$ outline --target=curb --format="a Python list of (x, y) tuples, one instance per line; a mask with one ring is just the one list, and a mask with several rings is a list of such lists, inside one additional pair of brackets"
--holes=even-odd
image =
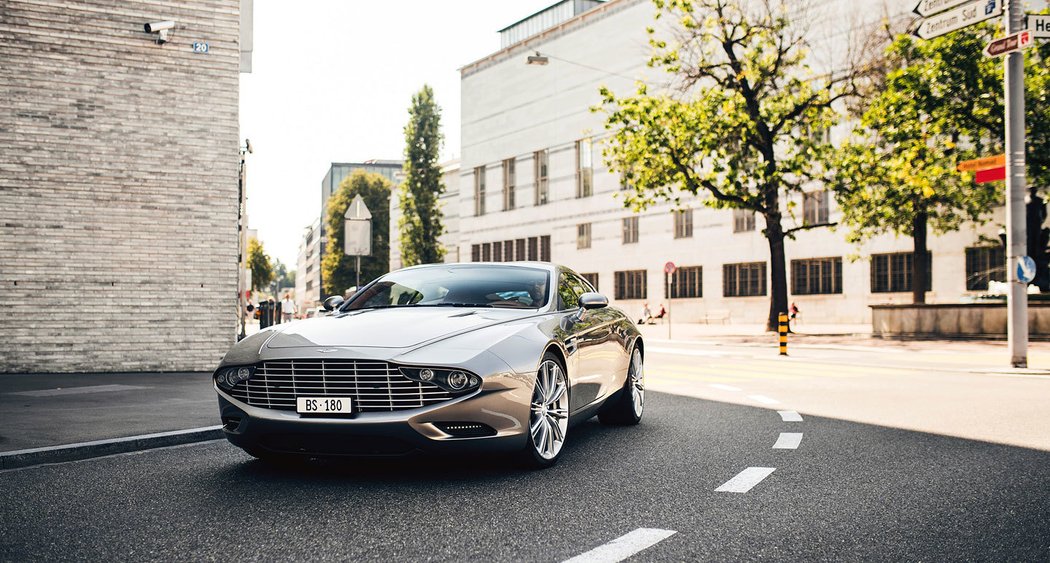
[(219, 439), (224, 437), (221, 425), (119, 438), (5, 452), (0, 452), (0, 469), (11, 469), (49, 463), (55, 463), (81, 460), (116, 454)]

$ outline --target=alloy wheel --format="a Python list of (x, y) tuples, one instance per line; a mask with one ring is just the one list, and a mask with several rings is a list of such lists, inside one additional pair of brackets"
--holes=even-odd
[(629, 380), (628, 383), (635, 417), (640, 417), (644, 407), (644, 367), (640, 353), (637, 349), (632, 353), (631, 365), (628, 376)]
[(568, 424), (568, 398), (567, 379), (564, 371), (555, 361), (547, 359), (540, 365), (531, 403), (530, 432), (532, 445), (538, 455), (544, 459), (551, 460), (557, 456), (564, 442)]

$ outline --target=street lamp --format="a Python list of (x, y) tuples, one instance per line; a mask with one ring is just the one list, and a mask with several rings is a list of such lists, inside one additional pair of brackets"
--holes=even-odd
[(549, 61), (548, 57), (540, 54), (537, 50), (534, 55), (527, 56), (527, 64), (530, 65), (539, 65), (537, 66), (548, 65)]
[(254, 153), (250, 140), (246, 138), (243, 145), (239, 148), (240, 161), (239, 166), (238, 195), (238, 250), (237, 273), (237, 301), (239, 310), (240, 332), (238, 336), (238, 340), (245, 338), (246, 311), (247, 301), (244, 273), (246, 246), (246, 232), (247, 228), (245, 215), (246, 201), (246, 154)]

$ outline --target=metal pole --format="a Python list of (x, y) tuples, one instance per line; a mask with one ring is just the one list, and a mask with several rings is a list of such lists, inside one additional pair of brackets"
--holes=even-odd
[(357, 255), (356, 258), (356, 287), (360, 288), (360, 280), (361, 260), (361, 256)]
[(244, 223), (244, 215), (246, 194), (245, 190), (246, 176), (246, 160), (244, 151), (240, 151), (240, 157), (238, 207), (238, 258), (236, 267), (237, 285), (237, 302), (239, 310), (240, 331), (237, 337), (239, 341), (247, 336), (245, 328), (247, 299), (244, 293), (248, 290), (244, 286), (243, 275), (246, 227)]
[(784, 356), (788, 356), (787, 349), (788, 313), (779, 313), (778, 317), (779, 325), (778, 329), (779, 337), (779, 355)]
[(670, 289), (672, 276), (675, 274), (665, 274), (666, 284), (665, 292), (667, 299), (667, 311), (666, 318), (667, 316), (668, 334), (668, 340), (671, 340), (671, 293)]
[[(1009, 290), (1007, 306), (1008, 310), (1008, 344), (1012, 367), (1027, 368), (1028, 328), (1027, 284), (1013, 278), (1019, 258), (1026, 255), (1025, 172), (1024, 66), (1023, 51), (1018, 50), (1007, 55), (1004, 62), (1006, 181), (1006, 222), (1008, 255), (1006, 268)], [(1022, 0), (1009, 0), (1006, 8), (1004, 25), (1007, 35), (1022, 31), (1024, 14)]]

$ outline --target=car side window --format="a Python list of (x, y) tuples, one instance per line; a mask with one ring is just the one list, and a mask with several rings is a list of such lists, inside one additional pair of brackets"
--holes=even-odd
[(559, 277), (558, 291), (559, 303), (559, 310), (564, 310), (575, 309), (579, 307), (579, 298), (580, 294), (576, 285), (572, 282), (567, 273), (562, 272)]

